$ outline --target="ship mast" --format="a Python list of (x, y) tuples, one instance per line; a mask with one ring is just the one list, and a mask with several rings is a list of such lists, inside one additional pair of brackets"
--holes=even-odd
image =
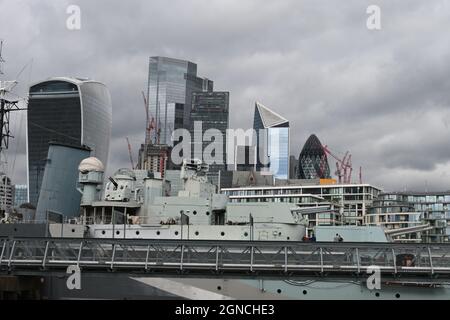
[[(21, 110), (18, 105), (19, 100), (13, 99), (10, 98), (12, 89), (19, 83), (15, 80), (9, 81), (0, 80), (0, 153), (3, 154), (4, 150), (8, 149), (9, 145), (9, 138), (13, 137), (10, 132), (9, 128), (10, 116), (10, 111), (16, 111)], [(3, 41), (0, 41), (0, 75), (3, 75), (3, 65), (5, 62), (2, 55)]]
[[(18, 104), (19, 100), (11, 98), (12, 94), (11, 93), (12, 89), (19, 83), (15, 80), (7, 81), (0, 79), (0, 160), (3, 171), (7, 176), (7, 170), (6, 151), (9, 146), (9, 137), (13, 138), (10, 131), (10, 112), (14, 111), (25, 110), (20, 108)], [(3, 70), (3, 66), (5, 62), (2, 55), (3, 43), (0, 39), (0, 75), (4, 74)], [(4, 199), (0, 199), (0, 203), (3, 210), (6, 210), (6, 200), (7, 195), (6, 184), (6, 176), (5, 181), (3, 196)]]

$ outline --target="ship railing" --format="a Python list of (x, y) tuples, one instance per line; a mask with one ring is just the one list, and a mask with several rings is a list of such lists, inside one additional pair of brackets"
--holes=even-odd
[(0, 238), (0, 268), (2, 272), (18, 272), (26, 270), (53, 271), (73, 265), (81, 266), (85, 271), (150, 272), (175, 273), (234, 274), (253, 276), (262, 274), (291, 276), (302, 275), (322, 276), (335, 275), (348, 275), (353, 276), (365, 273), (375, 266), (385, 275), (396, 276), (430, 276), (450, 280), (450, 248), (449, 244), (429, 245), (406, 244), (316, 243), (288, 242), (211, 241), (123, 239), (119, 240), (108, 239), (26, 238)]

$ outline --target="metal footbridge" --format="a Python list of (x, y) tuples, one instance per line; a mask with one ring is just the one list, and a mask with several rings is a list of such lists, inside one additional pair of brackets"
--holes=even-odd
[(118, 239), (30, 238), (0, 238), (0, 274), (25, 275), (43, 275), (56, 272), (65, 272), (69, 266), (77, 266), (85, 273), (112, 272), (127, 273), (131, 275), (139, 274), (147, 276), (218, 277), (258, 278), (265, 277), (285, 279), (299, 277), (355, 277), (365, 275), (376, 266), (384, 279), (412, 279), (431, 280), (435, 283), (450, 283), (450, 244), (355, 243), (305, 242), (227, 241)]

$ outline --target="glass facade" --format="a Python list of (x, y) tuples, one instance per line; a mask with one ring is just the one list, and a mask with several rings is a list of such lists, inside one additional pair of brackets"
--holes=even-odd
[(112, 110), (111, 101), (108, 89), (103, 84), (94, 81), (68, 78), (55, 78), (32, 85), (29, 92), (28, 115), (28, 144), (27, 148), (28, 166), (28, 184), (29, 202), (36, 206), (39, 198), (39, 194), (48, 153), (49, 141), (78, 147), (84, 144), (92, 149), (92, 155), (100, 159), (106, 167), (107, 164), (112, 123)]
[(15, 185), (14, 188), (14, 207), (18, 207), (23, 204), (28, 202), (27, 191), (27, 185)]
[(289, 179), (289, 128), (268, 128), (268, 154), (270, 166), (270, 170), (276, 178), (281, 179)]
[(289, 131), (289, 121), (274, 112), (261, 104), (257, 102), (255, 106), (254, 121), (253, 127), (256, 132), (257, 140), (257, 169), (262, 171), (264, 167), (268, 167), (270, 172), (278, 179), (289, 179), (289, 173), (290, 146)]
[(351, 185), (309, 185), (275, 186), (252, 187), (224, 188), (221, 191), (229, 196), (231, 202), (240, 202), (247, 198), (252, 198), (257, 202), (264, 202), (266, 198), (285, 199), (284, 202), (293, 202), (298, 203), (299, 200), (298, 195), (304, 195), (306, 194), (320, 197), (331, 203), (335, 203), (339, 205), (343, 219), (342, 223), (349, 225), (363, 225), (365, 216), (373, 202), (378, 196), (381, 190), (368, 184), (353, 184)]
[(402, 192), (396, 192), (394, 193), (384, 193), (380, 195), (379, 200), (375, 204), (367, 218), (367, 223), (372, 224), (390, 224), (394, 227), (405, 227), (409, 225), (429, 223), (434, 229), (422, 232), (420, 236), (423, 242), (443, 242), (447, 241), (450, 234), (450, 229), (447, 224), (450, 222), (450, 192), (430, 192), (424, 193)]
[[(217, 172), (220, 170), (225, 170), (226, 150), (226, 130), (228, 129), (229, 117), (229, 92), (194, 92), (192, 97), (191, 126), (190, 130), (192, 142), (192, 157), (202, 159), (209, 165), (209, 172)], [(220, 159), (220, 163), (213, 163), (207, 159), (203, 159), (203, 155), (207, 147), (213, 143), (214, 138), (204, 136), (205, 132), (210, 129), (217, 129), (220, 133), (222, 137), (222, 145), (206, 153), (211, 154), (213, 159)], [(195, 137), (201, 135), (202, 141), (196, 141)], [(196, 154), (195, 150), (201, 150), (202, 154)], [(200, 129), (199, 123), (201, 126), (201, 132), (195, 132)]]
[(331, 178), (330, 174), (330, 170), (326, 154), (319, 139), (313, 133), (307, 140), (301, 152), (299, 157), (298, 178), (301, 179), (315, 179), (319, 178), (326, 179)]
[[(148, 104), (150, 120), (153, 118), (156, 129), (152, 131), (151, 137), (152, 143), (173, 146), (171, 139), (172, 131), (181, 128), (190, 128), (190, 117), (192, 101), (192, 93), (198, 91), (207, 90), (212, 91), (213, 87), (213, 82), (207, 79), (197, 78), (197, 65), (191, 62), (187, 61), (163, 57), (151, 57), (149, 61), (148, 90)], [(175, 121), (176, 116), (174, 108), (170, 107), (171, 103), (172, 105), (179, 104), (184, 105), (183, 110), (183, 122), (180, 127), (180, 123)]]

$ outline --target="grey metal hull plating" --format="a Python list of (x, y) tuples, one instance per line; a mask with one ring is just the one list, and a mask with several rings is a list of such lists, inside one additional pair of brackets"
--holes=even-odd
[(171, 278), (139, 277), (135, 278), (120, 274), (105, 274), (103, 275), (82, 275), (82, 290), (67, 290), (66, 285), (66, 277), (47, 277), (44, 282), (44, 297), (51, 299), (186, 299), (217, 300), (240, 299), (268, 300), (287, 299), (318, 300), (377, 300), (386, 299), (390, 300), (407, 299), (427, 300), (450, 299), (450, 286), (432, 287), (426, 287), (382, 284), (380, 290), (367, 290), (365, 278), (358, 281), (323, 281), (305, 280), (299, 281), (263, 280), (188, 278)]

